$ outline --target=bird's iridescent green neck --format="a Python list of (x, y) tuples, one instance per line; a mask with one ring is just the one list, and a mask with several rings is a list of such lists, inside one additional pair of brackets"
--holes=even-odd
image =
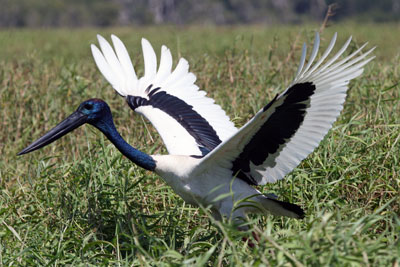
[(155, 162), (153, 158), (147, 154), (136, 149), (127, 143), (121, 136), (116, 129), (112, 120), (111, 115), (109, 119), (105, 118), (106, 119), (96, 122), (98, 123), (93, 123), (94, 126), (104, 133), (109, 140), (113, 143), (120, 152), (133, 162), (144, 169), (153, 171), (156, 166)]
[(89, 120), (89, 123), (96, 127), (113, 143), (120, 152), (133, 162), (139, 166), (147, 170), (153, 171), (156, 166), (154, 159), (149, 155), (133, 147), (126, 142), (121, 136), (116, 129), (112, 117), (111, 112), (107, 104), (102, 108), (101, 117), (94, 120)]

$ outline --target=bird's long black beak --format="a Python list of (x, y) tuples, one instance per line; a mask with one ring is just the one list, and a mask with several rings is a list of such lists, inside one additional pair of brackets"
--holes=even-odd
[(22, 155), (36, 150), (41, 148), (53, 142), (58, 139), (77, 128), (87, 122), (87, 115), (78, 111), (76, 111), (48, 132), (37, 140), (24, 149), (17, 154)]

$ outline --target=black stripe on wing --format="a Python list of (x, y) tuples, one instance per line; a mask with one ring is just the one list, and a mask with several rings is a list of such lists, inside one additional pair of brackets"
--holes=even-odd
[[(231, 163), (233, 164), (231, 169), (234, 175), (239, 178), (252, 185), (257, 185), (259, 181), (256, 181), (250, 174), (250, 161), (255, 165), (262, 165), (268, 157), (276, 152), (284, 146), (297, 131), (303, 122), (307, 108), (310, 102), (310, 97), (314, 94), (315, 88), (314, 84), (307, 82), (308, 83), (295, 84), (287, 90), (283, 96), (284, 100), (275, 110), (257, 132), (244, 147), (242, 153)], [(278, 98), (274, 98), (263, 110), (265, 112)]]
[(134, 110), (140, 106), (150, 105), (154, 108), (157, 108), (163, 111), (173, 118), (184, 127), (189, 134), (195, 139), (203, 156), (207, 154), (217, 146), (221, 141), (216, 132), (208, 122), (199, 114), (193, 109), (193, 107), (177, 97), (169, 94), (164, 91), (160, 91), (159, 87), (155, 88), (151, 90), (152, 84), (146, 89), (149, 99), (137, 96), (128, 95), (126, 98), (129, 106)]

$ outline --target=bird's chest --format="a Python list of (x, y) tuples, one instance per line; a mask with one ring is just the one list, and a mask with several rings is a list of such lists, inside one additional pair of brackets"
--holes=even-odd
[(191, 184), (192, 171), (196, 164), (197, 159), (193, 159), (189, 157), (181, 156), (159, 156), (159, 158), (155, 158), (157, 165), (156, 170), (155, 170), (172, 189), (189, 204), (194, 204), (198, 203), (196, 191)]
[(187, 176), (183, 176), (177, 177), (173, 174), (169, 173), (163, 173), (161, 176), (184, 201), (189, 204), (197, 206), (200, 205), (206, 207), (210, 205), (219, 205), (215, 201), (218, 196), (229, 193), (230, 185), (230, 180), (226, 179), (206, 173), (200, 175), (190, 174)]
[(187, 182), (189, 180), (187, 179), (174, 179), (174, 177), (170, 177), (167, 175), (162, 175), (162, 177), (171, 187), (174, 191), (176, 193), (186, 202), (193, 205), (197, 205), (200, 196), (196, 194), (196, 190), (193, 190), (191, 184)]

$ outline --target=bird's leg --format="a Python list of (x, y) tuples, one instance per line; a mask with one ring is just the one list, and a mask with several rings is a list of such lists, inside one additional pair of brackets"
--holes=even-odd
[[(260, 239), (259, 235), (255, 231), (251, 231), (251, 234), (254, 239), (256, 242), (255, 244), (249, 236), (242, 237), (242, 241), (246, 242), (247, 240), (249, 247), (254, 248), (256, 245), (256, 243), (259, 243)], [(243, 226), (237, 226), (237, 229), (240, 231), (245, 231), (249, 230), (249, 229), (247, 225)]]
[(260, 242), (260, 238), (258, 234), (256, 233), (258, 232), (252, 231), (252, 235), (255, 240), (259, 243)]
[(248, 242), (247, 243), (250, 248), (254, 248), (255, 246), (255, 244), (251, 241), (252, 240), (247, 237), (242, 237), (242, 241), (244, 242)]
[[(242, 237), (242, 241), (246, 242), (247, 240), (247, 242), (249, 246), (249, 247), (253, 248), (257, 245), (248, 237)], [(259, 235), (254, 231), (251, 232), (254, 239), (258, 244), (260, 240), (260, 239)]]

